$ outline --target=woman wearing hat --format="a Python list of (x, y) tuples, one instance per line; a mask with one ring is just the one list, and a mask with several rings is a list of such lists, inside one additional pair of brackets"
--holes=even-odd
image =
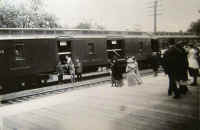
[(135, 58), (136, 57), (131, 57), (127, 59), (127, 65), (126, 70), (127, 74), (128, 86), (132, 86), (137, 84), (141, 84), (142, 82), (140, 74), (138, 68), (138, 64)]
[(197, 48), (196, 48), (194, 44), (191, 43), (189, 44), (190, 48), (188, 54), (189, 69), (189, 72), (190, 74), (193, 78), (194, 79), (192, 84), (190, 85), (194, 86), (197, 85), (197, 80), (199, 65), (197, 59), (198, 53), (199, 53)]

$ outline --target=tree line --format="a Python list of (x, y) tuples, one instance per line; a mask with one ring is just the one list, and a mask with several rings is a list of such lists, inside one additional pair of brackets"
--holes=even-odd
[(29, 0), (27, 4), (26, 5), (22, 4), (18, 5), (16, 3), (4, 0), (1, 0), (0, 3), (0, 28), (56, 28), (61, 26), (58, 24), (55, 16), (45, 11), (40, 9), (42, 6), (43, 5), (41, 0)]
[[(15, 4), (13, 0), (0, 0), (0, 28), (59, 28), (63, 27), (58, 23), (58, 20), (55, 15), (51, 14), (47, 12), (43, 9), (44, 4), (44, 0), (26, 0), (26, 4)], [(105, 29), (102, 25), (96, 24), (98, 23), (92, 24), (93, 23), (86, 21), (88, 22), (81, 22), (76, 26), (73, 28), (82, 29), (98, 29), (103, 30)], [(191, 23), (189, 29), (186, 31), (190, 32), (200, 35), (200, 19), (198, 19), (198, 20)]]
[[(12, 0), (0, 0), (0, 28), (59, 28), (63, 27), (58, 23), (58, 18), (54, 15), (47, 12), (43, 9), (44, 4), (44, 0), (26, 0), (26, 3), (17, 4)], [(82, 29), (104, 29), (104, 27), (98, 24), (92, 24), (92, 23), (88, 21), (86, 22), (81, 22), (73, 28)]]
[(194, 33), (198, 35), (200, 35), (200, 19), (199, 19), (196, 21), (192, 22), (189, 29), (188, 28), (188, 32), (190, 32)]

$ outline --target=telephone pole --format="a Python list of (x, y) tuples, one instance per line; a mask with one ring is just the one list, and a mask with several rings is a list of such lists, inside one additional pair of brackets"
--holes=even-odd
[(157, 31), (157, 2), (158, 4), (157, 0), (155, 0), (154, 3), (154, 31), (155, 35)]
[(156, 0), (152, 2), (153, 4), (153, 6), (149, 7), (147, 7), (152, 9), (154, 10), (150, 11), (154, 13), (148, 16), (153, 16), (154, 17), (153, 20), (154, 20), (153, 23), (154, 23), (153, 28), (154, 31), (153, 31), (155, 35), (157, 32), (157, 16), (159, 15), (163, 15), (158, 11), (162, 11), (157, 8), (161, 7), (161, 5), (160, 5), (158, 0)]

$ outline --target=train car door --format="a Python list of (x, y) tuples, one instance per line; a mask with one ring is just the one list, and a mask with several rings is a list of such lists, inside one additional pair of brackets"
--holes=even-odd
[(115, 56), (117, 56), (117, 58), (124, 58), (125, 54), (125, 40), (120, 38), (121, 39), (112, 38), (114, 39), (108, 39), (106, 42), (106, 46), (107, 58), (110, 59), (111, 59)]
[(59, 38), (57, 41), (57, 52), (59, 57), (59, 61), (60, 59), (61, 63), (65, 63), (67, 59), (66, 60), (66, 56), (72, 57), (72, 40), (71, 39)]
[(158, 39), (151, 39), (151, 46), (152, 52), (159, 52), (159, 44)]
[(25, 49), (25, 43), (23, 42), (13, 42), (13, 43), (9, 50), (8, 49), (9, 57), (10, 57), (9, 60), (9, 66), (10, 70), (14, 70), (25, 69), (27, 67), (26, 64)]
[(3, 41), (0, 41), (0, 62), (1, 60), (0, 64), (1, 68), (0, 69), (1, 74), (0, 75), (0, 81), (1, 79), (1, 78), (5, 76), (8, 72), (9, 68), (9, 60), (8, 55), (9, 57), (8, 52), (8, 47), (9, 49), (8, 45), (10, 45), (8, 43), (10, 42), (5, 41), (1, 40)]

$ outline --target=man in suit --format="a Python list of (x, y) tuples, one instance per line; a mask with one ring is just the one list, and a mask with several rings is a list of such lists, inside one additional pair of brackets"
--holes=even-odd
[(168, 76), (169, 80), (169, 84), (168, 93), (169, 96), (173, 94), (171, 93), (174, 92), (174, 98), (178, 98), (180, 97), (180, 93), (177, 87), (177, 84), (176, 84), (178, 80), (179, 76), (178, 76), (180, 73), (178, 60), (179, 56), (179, 54), (174, 41), (170, 41), (168, 50), (164, 53), (163, 62), (163, 67), (165, 72)]

